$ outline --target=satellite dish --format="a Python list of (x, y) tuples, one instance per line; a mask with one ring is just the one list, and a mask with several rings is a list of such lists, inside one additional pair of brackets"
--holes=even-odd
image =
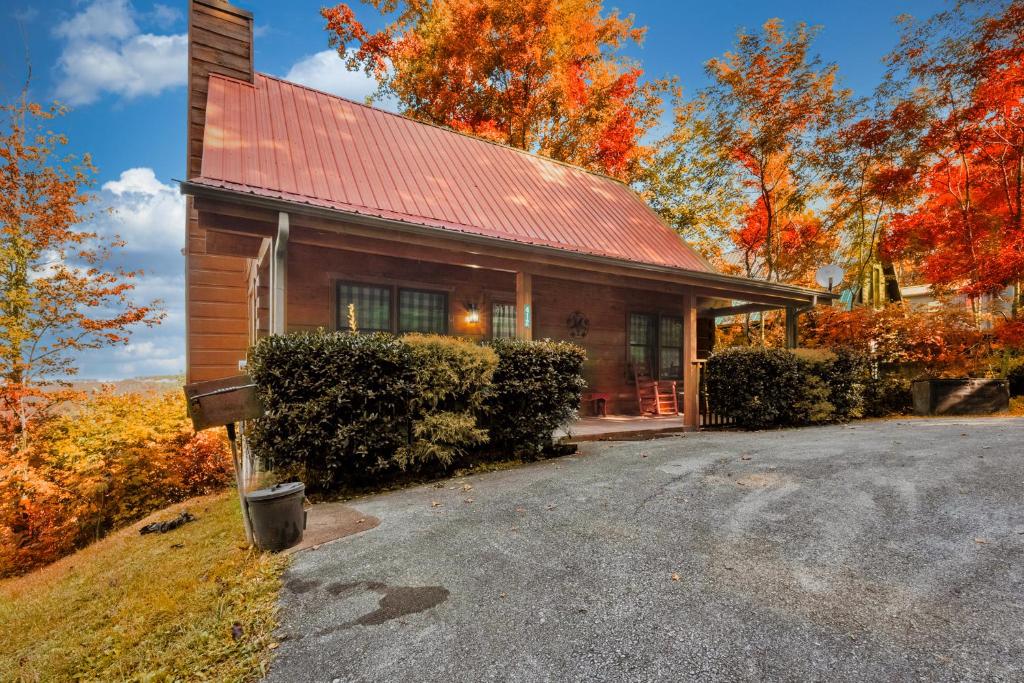
[(842, 282), (844, 275), (844, 270), (839, 266), (834, 264), (831, 264), (820, 267), (815, 274), (815, 279), (818, 285), (827, 289), (831, 292), (834, 286)]

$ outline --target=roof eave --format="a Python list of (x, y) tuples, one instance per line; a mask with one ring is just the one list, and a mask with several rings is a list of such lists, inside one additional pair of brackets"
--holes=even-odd
[(204, 198), (240, 201), (250, 205), (285, 212), (334, 219), (343, 219), (351, 223), (371, 227), (381, 227), (418, 234), (439, 235), (462, 242), (486, 246), (500, 246), (526, 252), (553, 255), (570, 260), (616, 266), (644, 273), (683, 276), (704, 281), (710, 285), (726, 286), (731, 285), (753, 290), (767, 296), (790, 298), (796, 303), (825, 302), (838, 299), (838, 295), (826, 291), (723, 274), (647, 263), (494, 237), (446, 229), (426, 224), (385, 218), (362, 213), (321, 206), (211, 185), (190, 180), (179, 182), (181, 194)]

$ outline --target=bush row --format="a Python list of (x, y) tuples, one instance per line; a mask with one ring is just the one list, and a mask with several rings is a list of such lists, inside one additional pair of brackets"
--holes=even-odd
[(379, 482), (404, 471), (430, 472), (482, 459), (493, 453), (534, 457), (551, 444), (552, 431), (573, 418), (583, 390), (582, 367), (585, 357), (581, 348), (565, 342), (502, 340), (483, 346), (462, 339), (428, 335), (359, 334), (320, 331), (262, 339), (250, 352), (249, 370), (267, 410), (265, 417), (256, 421), (250, 437), (255, 454), (279, 472), (303, 478), (311, 491), (322, 492)]
[(899, 378), (873, 378), (866, 357), (858, 352), (841, 349), (833, 352), (807, 349), (795, 351), (756, 347), (732, 347), (713, 354), (707, 362), (706, 389), (711, 410), (747, 429), (840, 422), (864, 416), (878, 416), (907, 410), (910, 405), (910, 382)]

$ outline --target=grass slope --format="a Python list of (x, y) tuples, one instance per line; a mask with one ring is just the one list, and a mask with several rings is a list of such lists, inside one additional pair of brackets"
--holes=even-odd
[[(288, 560), (245, 548), (237, 499), (231, 494), (217, 494), (172, 506), (56, 563), (25, 576), (0, 583), (0, 681), (94, 680), (98, 681), (251, 680), (264, 674), (268, 661), (281, 573)], [(169, 533), (140, 536), (136, 530), (146, 522), (176, 516), (184, 508), (199, 519)], [(244, 632), (237, 640), (232, 637), (232, 625), (238, 621)]]

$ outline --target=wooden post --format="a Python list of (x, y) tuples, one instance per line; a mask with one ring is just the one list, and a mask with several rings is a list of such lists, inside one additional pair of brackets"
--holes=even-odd
[(699, 366), (697, 362), (697, 308), (696, 295), (691, 292), (683, 295), (683, 407), (684, 429), (698, 431), (700, 426), (699, 403)]
[(287, 330), (287, 252), (289, 232), (289, 214), (280, 211), (277, 235), (274, 237), (270, 265), (270, 310), (269, 314), (270, 334), (284, 335)]
[(516, 272), (516, 332), (515, 336), (519, 339), (532, 340), (533, 319), (532, 296), (532, 277), (530, 273), (522, 272)]
[(787, 349), (795, 349), (798, 345), (798, 328), (799, 310), (791, 306), (785, 308), (785, 341)]

